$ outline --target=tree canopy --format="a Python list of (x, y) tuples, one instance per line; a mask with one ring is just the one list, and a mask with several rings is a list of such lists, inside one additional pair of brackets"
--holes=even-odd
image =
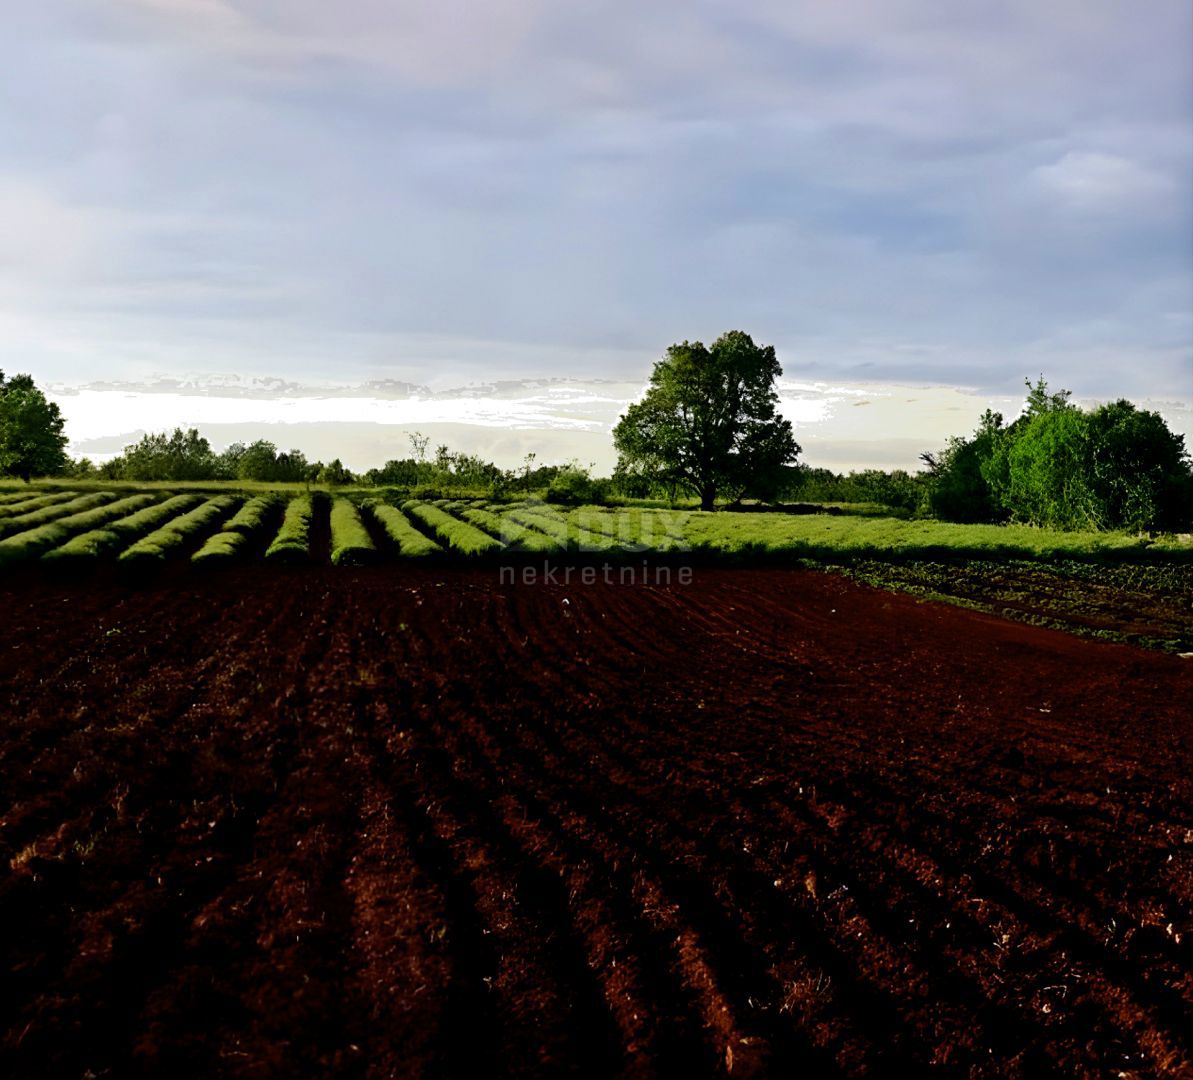
[(943, 453), (922, 455), (932, 474), (928, 502), (935, 515), (957, 521), (1020, 521), (1049, 527), (1150, 530), (1176, 528), (1187, 524), (1193, 507), (1193, 475), (1183, 437), (1170, 431), (1162, 417), (1122, 399), (1087, 412), (1070, 403), (1068, 390), (1050, 393), (1042, 376), (1036, 384), (1027, 381), (1028, 394), (1022, 415), (1007, 427), (1001, 415), (987, 411), (971, 439), (954, 438)]
[(17, 476), (27, 481), (34, 476), (53, 475), (62, 472), (68, 462), (65, 449), (68, 440), (63, 433), (64, 419), (57, 404), (49, 401), (35, 385), (31, 376), (22, 374), (7, 379), (0, 370), (0, 474)]
[(623, 478), (637, 477), (688, 489), (700, 499), (702, 509), (713, 510), (718, 496), (738, 499), (747, 494), (769, 496), (782, 476), (782, 467), (794, 461), (800, 451), (789, 422), (778, 415), (775, 381), (782, 374), (773, 346), (757, 346), (748, 334), (730, 330), (707, 348), (699, 341), (670, 345), (664, 358), (655, 363), (645, 398), (629, 407), (612, 432), (619, 455), (618, 475)]

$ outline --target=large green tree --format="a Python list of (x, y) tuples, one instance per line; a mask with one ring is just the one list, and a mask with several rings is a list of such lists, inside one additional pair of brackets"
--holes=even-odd
[(27, 481), (34, 476), (54, 475), (61, 472), (69, 462), (64, 449), (68, 440), (63, 433), (64, 421), (57, 404), (48, 401), (29, 375), (15, 375), (7, 380), (0, 370), (0, 475), (15, 475)]
[(736, 499), (748, 494), (769, 495), (780, 479), (783, 466), (793, 462), (800, 451), (789, 422), (778, 415), (775, 382), (782, 373), (773, 346), (759, 346), (744, 332), (731, 330), (708, 347), (697, 341), (672, 345), (654, 367), (645, 397), (629, 407), (614, 429), (613, 436), (619, 455), (618, 472), (688, 489), (699, 498), (703, 510), (713, 510), (718, 497)]
[(1028, 393), (1022, 415), (1005, 428), (999, 414), (987, 412), (972, 439), (954, 439), (943, 453), (921, 455), (929, 468), (929, 504), (936, 516), (959, 521), (994, 521), (1010, 519), (1048, 527), (1152, 530), (1186, 527), (1193, 504), (1193, 474), (1182, 436), (1170, 430), (1160, 414), (1139, 409), (1124, 399), (1086, 412), (1071, 404), (1069, 391), (1050, 392), (1042, 375), (1037, 383), (1026, 382)]

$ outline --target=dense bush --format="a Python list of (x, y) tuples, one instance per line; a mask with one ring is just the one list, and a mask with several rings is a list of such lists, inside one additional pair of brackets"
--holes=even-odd
[(955, 521), (988, 522), (1010, 520), (1063, 529), (1097, 529), (1170, 530), (1189, 526), (1193, 514), (1193, 474), (1183, 437), (1170, 431), (1161, 416), (1122, 400), (1085, 412), (1070, 404), (1068, 391), (1050, 394), (1042, 377), (1030, 390), (1023, 415), (1007, 427), (999, 414), (987, 412), (973, 438), (955, 439), (941, 455), (923, 455), (930, 469), (929, 505), (936, 516)]
[(247, 538), (258, 534), (268, 526), (279, 504), (279, 498), (271, 494), (255, 497), (249, 500), (222, 527), (222, 531), (243, 533)]
[(592, 478), (588, 470), (574, 464), (558, 471), (549, 484), (546, 491), (546, 502), (570, 505), (587, 505), (603, 503), (607, 498), (609, 493), (609, 481)]

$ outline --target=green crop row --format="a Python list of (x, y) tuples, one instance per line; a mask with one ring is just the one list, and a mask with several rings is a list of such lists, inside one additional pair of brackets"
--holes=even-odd
[(778, 553), (811, 558), (1061, 558), (1066, 557), (1091, 558), (1163, 555), (1193, 556), (1193, 546), (1175, 540), (1155, 542), (1144, 537), (1122, 533), (1066, 532), (1019, 525), (967, 525), (886, 518), (720, 512), (714, 513), (693, 512), (688, 518), (686, 539), (694, 549), (720, 554)]
[(462, 518), (500, 540), (505, 545), (516, 550), (548, 554), (559, 552), (562, 548), (561, 542), (543, 533), (532, 530), (511, 519), (487, 510), (465, 507), (459, 513)]
[(66, 541), (75, 534), (89, 530), (154, 502), (156, 496), (146, 494), (127, 497), (96, 508), (69, 515), (0, 540), (0, 567), (16, 562), (35, 559)]
[(78, 497), (79, 492), (63, 492), (46, 495), (37, 495), (26, 492), (21, 492), (6, 496), (6, 501), (0, 505), (0, 518), (18, 515), (71, 500)]
[(97, 507), (113, 501), (115, 497), (114, 493), (104, 492), (74, 497), (68, 501), (46, 506), (36, 510), (0, 519), (0, 537), (6, 536), (32, 529), (57, 519)]
[(59, 564), (93, 561), (116, 551), (192, 507), (201, 499), (196, 495), (180, 495), (150, 506), (106, 524), (103, 528), (95, 529), (76, 535), (63, 545), (48, 552), (42, 557), (43, 562)]
[(276, 496), (268, 494), (249, 499), (222, 527), (223, 532), (241, 533), (250, 538), (261, 533), (269, 524), (274, 512), (278, 505), (278, 500)]
[(192, 563), (198, 566), (210, 566), (238, 559), (247, 554), (249, 549), (249, 539), (246, 533), (239, 531), (227, 531), (226, 524), (224, 529), (213, 534), (207, 540), (202, 547), (191, 556)]
[(617, 545), (608, 535), (579, 526), (560, 513), (543, 508), (528, 506), (507, 510), (503, 517), (524, 527), (541, 532), (552, 538), (557, 544), (570, 550), (597, 552), (611, 552)]
[(360, 565), (376, 561), (378, 553), (363, 522), (360, 512), (350, 500), (342, 497), (334, 500), (330, 514), (331, 550), (331, 561), (333, 565)]
[(238, 511), (191, 556), (192, 563), (198, 566), (213, 566), (244, 558), (251, 552), (253, 538), (262, 534), (268, 528), (279, 500), (275, 495), (268, 494), (251, 498), (242, 505)]
[(222, 495), (207, 500), (194, 509), (175, 518), (162, 527), (152, 532), (133, 544), (119, 556), (119, 563), (131, 567), (147, 566), (162, 562), (190, 539), (216, 526), (220, 520), (240, 503), (240, 496)]
[(301, 562), (309, 559), (310, 527), (314, 512), (313, 496), (303, 495), (291, 500), (287, 505), (280, 529), (265, 554), (266, 559), (279, 562)]
[(400, 510), (387, 504), (377, 503), (368, 506), (369, 511), (381, 526), (390, 540), (397, 545), (400, 555), (404, 557), (422, 557), (442, 553), (443, 548), (417, 530)]
[(460, 553), (469, 556), (475, 556), (502, 550), (503, 544), (495, 539), (473, 525), (456, 518), (437, 506), (412, 501), (402, 505), (404, 510), (428, 526), (448, 546)]

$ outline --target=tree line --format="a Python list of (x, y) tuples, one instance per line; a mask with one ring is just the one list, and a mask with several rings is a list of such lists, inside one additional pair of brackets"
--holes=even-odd
[(613, 497), (678, 499), (693, 495), (703, 509), (754, 501), (875, 502), (907, 513), (961, 522), (1020, 522), (1065, 529), (1176, 530), (1193, 524), (1193, 469), (1182, 436), (1171, 431), (1161, 416), (1122, 399), (1086, 412), (1071, 403), (1069, 390), (1051, 391), (1043, 377), (1028, 386), (1023, 413), (1008, 425), (1001, 414), (987, 410), (971, 437), (954, 437), (943, 450), (923, 452), (921, 472), (870, 470), (843, 475), (802, 465), (791, 424), (779, 414), (776, 383), (782, 372), (772, 347), (758, 345), (743, 331), (730, 331), (710, 345), (687, 341), (671, 346), (654, 367), (643, 400), (630, 405), (612, 431), (619, 461), (611, 478), (596, 478), (581, 464), (540, 465), (531, 453), (513, 470), (442, 445), (429, 455), (427, 436), (410, 434), (410, 454), (356, 475), (340, 462), (310, 462), (299, 450), (281, 451), (271, 442), (236, 443), (217, 454), (196, 429), (147, 435), (104, 464), (69, 461), (61, 414), (24, 374), (0, 382), (0, 476), (67, 475), (117, 480), (199, 481), (223, 480), (388, 486), (429, 491), (482, 490), (494, 495), (544, 490), (549, 501), (592, 504)]

